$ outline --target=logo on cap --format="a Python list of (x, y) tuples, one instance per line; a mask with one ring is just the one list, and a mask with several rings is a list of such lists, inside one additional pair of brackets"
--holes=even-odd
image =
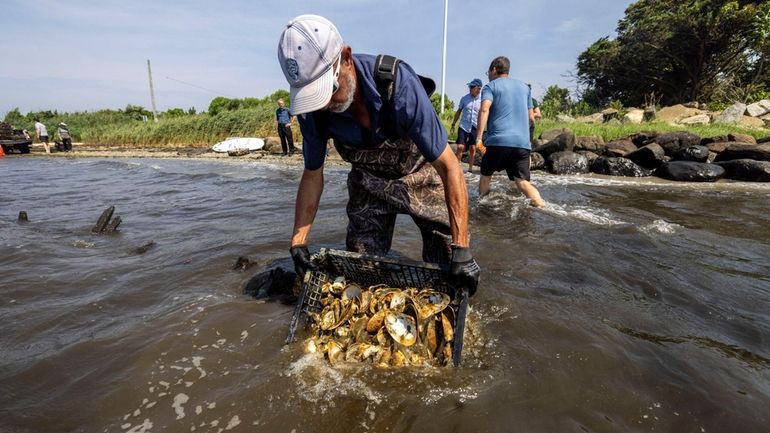
[(285, 60), (285, 67), (286, 71), (289, 76), (293, 81), (297, 81), (299, 78), (299, 72), (298, 63), (293, 59), (290, 58)]

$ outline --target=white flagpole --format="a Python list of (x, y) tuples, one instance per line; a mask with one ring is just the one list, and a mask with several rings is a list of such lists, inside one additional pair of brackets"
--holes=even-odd
[(447, 35), (448, 6), (448, 0), (445, 0), (444, 16), (443, 37), (442, 67), (442, 80), (440, 105), (440, 111), (442, 115), (444, 111), (445, 84), (446, 68), (446, 57)]

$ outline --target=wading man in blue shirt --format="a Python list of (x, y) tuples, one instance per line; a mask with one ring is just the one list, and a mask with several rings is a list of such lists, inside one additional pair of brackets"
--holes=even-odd
[(530, 183), (530, 154), (531, 150), (529, 126), (534, 120), (534, 115), (530, 88), (523, 82), (509, 77), (510, 62), (507, 57), (499, 56), (492, 61), (487, 73), (490, 81), (481, 91), (481, 106), (478, 123), (477, 144), (481, 144), (484, 131), (489, 126), (485, 144), (486, 151), (482, 159), (479, 186), (479, 195), (483, 197), (490, 191), (491, 177), (495, 172), (505, 170), (509, 178), (526, 197), (530, 199), (530, 205), (543, 208), (545, 204), (537, 189)]
[(295, 150), (293, 139), (293, 134), (291, 129), (292, 117), (290, 110), (284, 107), (285, 103), (284, 99), (278, 99), (277, 103), (278, 107), (276, 111), (277, 127), (278, 133), (281, 141), (282, 153), (284, 156), (293, 154)]
[(472, 173), (475, 155), (475, 147), (478, 115), (480, 108), (480, 98), (481, 88), (483, 83), (480, 79), (476, 78), (468, 83), (469, 93), (461, 98), (451, 126), (452, 133), (459, 118), (460, 122), (457, 138), (457, 157), (459, 161), (467, 145), (469, 151), (469, 167), (468, 172)]
[(436, 114), (418, 75), (404, 62), (397, 64), (394, 79), (383, 95), (378, 89), (376, 56), (352, 53), (351, 46), (345, 45), (335, 26), (323, 17), (303, 14), (289, 22), (279, 40), (278, 59), (290, 87), (292, 113), (297, 115), (303, 137), (304, 169), (297, 193), (293, 234), (290, 251), (298, 274), (302, 276), (311, 264), (307, 244), (324, 185), (323, 170), (327, 141), (331, 138), (341, 157), (352, 165), (347, 182), (349, 197), (347, 208), (348, 221), (346, 247), (350, 251), (384, 256), (390, 249), (397, 214), (409, 214), (420, 230), (423, 240), (422, 258), (428, 262), (449, 264), (455, 284), (468, 287), (472, 294), (476, 289), (480, 270), (471, 254), (468, 229), (468, 197), (466, 183), (458, 161), (447, 142), (447, 135)]

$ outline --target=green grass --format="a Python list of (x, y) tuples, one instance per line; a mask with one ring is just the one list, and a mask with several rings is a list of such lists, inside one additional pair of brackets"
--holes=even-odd
[(703, 138), (738, 133), (750, 135), (756, 138), (770, 137), (770, 130), (766, 129), (761, 130), (742, 128), (737, 126), (716, 124), (687, 126), (673, 125), (663, 122), (646, 122), (637, 125), (631, 124), (589, 124), (577, 122), (571, 123), (566, 123), (548, 119), (544, 119), (536, 123), (535, 137), (539, 136), (545, 130), (561, 128), (569, 128), (578, 136), (601, 136), (605, 142), (625, 137), (638, 132), (647, 131), (665, 132), (686, 131), (697, 135)]

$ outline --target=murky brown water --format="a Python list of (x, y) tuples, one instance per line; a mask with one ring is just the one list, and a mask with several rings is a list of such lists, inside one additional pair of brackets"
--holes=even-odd
[[(496, 194), (471, 209), (474, 250), (484, 272), (479, 294), (473, 298), (463, 368), (382, 370), (358, 365), (333, 369), (302, 352), (300, 345), (283, 346), (292, 308), (277, 302), (259, 302), (241, 293), (250, 277), (286, 256), (299, 169), (233, 162), (131, 159), (0, 158), (0, 174), (5, 186), (0, 196), (0, 427), (1, 432), (461, 432), (650, 431), (673, 432), (767, 432), (770, 414), (770, 186), (754, 184), (692, 184), (535, 175), (534, 180), (552, 206), (544, 212), (527, 209), (522, 200)], [(327, 185), (313, 233), (313, 248), (344, 246), (345, 171), (327, 169)], [(124, 221), (118, 235), (100, 236), (88, 232), (102, 210), (112, 204)], [(414, 259), (420, 243), (415, 226), (400, 218), (393, 248)], [(243, 272), (230, 269), (238, 255), (257, 260), (258, 265)], [(16, 224), (18, 211), (27, 210), (31, 223)], [(142, 255), (134, 250), (152, 240), (156, 244)]]

